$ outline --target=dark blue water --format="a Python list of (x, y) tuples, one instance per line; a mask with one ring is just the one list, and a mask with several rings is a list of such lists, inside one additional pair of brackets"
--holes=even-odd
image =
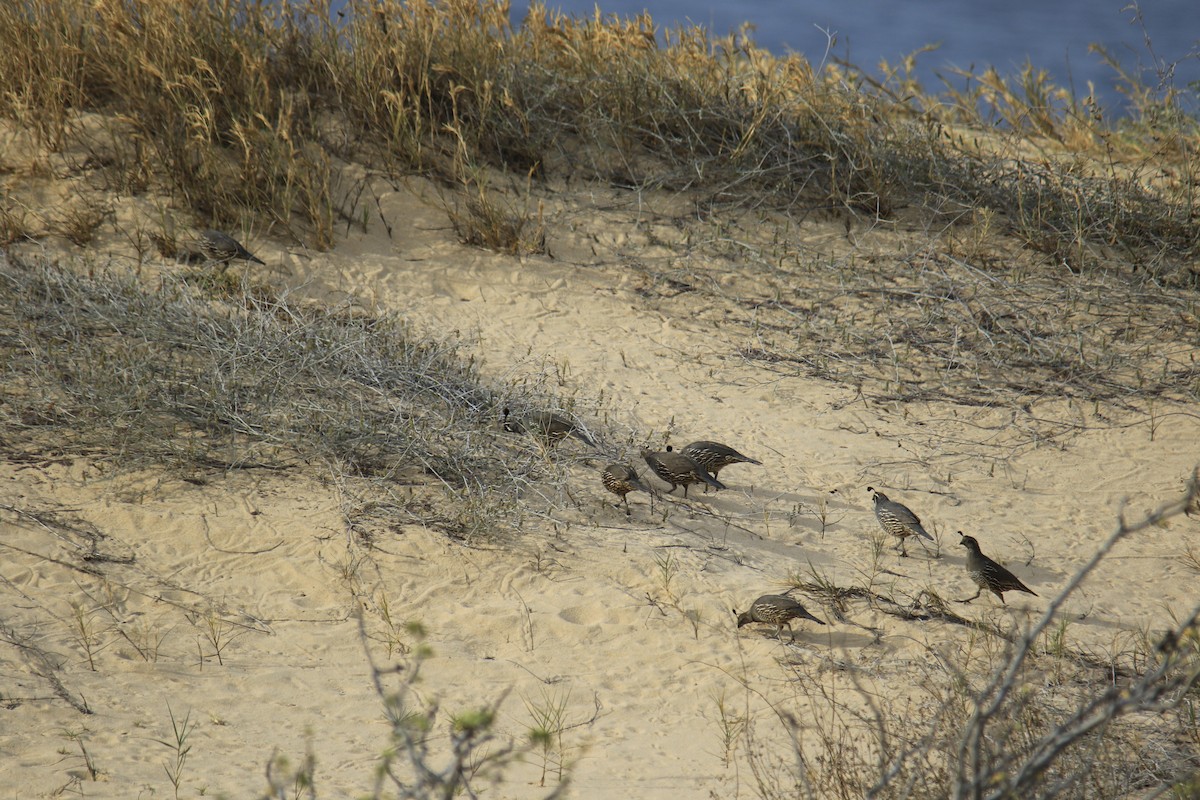
[[(941, 88), (940, 74), (961, 88), (966, 80), (953, 76), (953, 68), (982, 70), (990, 64), (1004, 76), (1014, 75), (1027, 60), (1049, 73), (1056, 84), (1074, 89), (1080, 98), (1087, 96), (1089, 80), (1108, 114), (1119, 115), (1125, 106), (1116, 73), (1088, 50), (1089, 43), (1100, 43), (1128, 69), (1140, 72), (1147, 86), (1172, 86), (1186, 91), (1184, 108), (1195, 113), (1200, 89), (1200, 0), (1141, 0), (1140, 15), (1124, 0), (753, 0), (719, 3), (712, 0), (598, 0), (601, 13), (631, 16), (647, 9), (660, 29), (696, 23), (723, 37), (745, 21), (755, 25), (754, 41), (774, 52), (799, 51), (815, 65), (831, 58), (844, 58), (875, 74), (880, 59), (896, 65), (902, 56), (926, 45), (939, 44), (939, 50), (919, 56), (917, 73), (927, 91)], [(591, 17), (597, 0), (547, 0), (547, 6), (576, 16)], [(518, 0), (513, 5), (514, 19), (521, 20), (529, 4)]]

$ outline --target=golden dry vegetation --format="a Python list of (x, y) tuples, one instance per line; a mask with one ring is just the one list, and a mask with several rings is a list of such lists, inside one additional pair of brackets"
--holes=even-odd
[[(567, 18), (537, 7), (516, 26), (502, 2), (352, 2), (337, 16), (323, 3), (33, 0), (0, 4), (0, 440), (4, 445), (5, 606), (0, 622), (5, 738), (34, 794), (298, 796), (448, 797), (652, 794), (647, 784), (589, 778), (583, 737), (603, 754), (607, 719), (652, 719), (635, 694), (574, 691), (550, 676), (515, 697), (438, 657), (462, 644), (446, 630), (491, 626), (484, 587), (517, 592), (519, 612), (480, 651), (536, 655), (555, 631), (514, 587), (567, 590), (585, 579), (671, 626), (636, 641), (713, 667), (702, 778), (656, 777), (655, 792), (755, 797), (1196, 797), (1200, 752), (1194, 547), (1185, 543), (1196, 501), (1200, 272), (1196, 92), (1155, 91), (1128, 75), (1126, 117), (1050, 85), (1033, 67), (1009, 79), (985, 70), (970, 92), (920, 87), (908, 61), (874, 76), (845, 63), (817, 70), (801, 55), (771, 56), (746, 36), (659, 29), (650, 18)], [(227, 721), (192, 717), (186, 680), (281, 657), (268, 642), (313, 603), (343, 637), (332, 658), (361, 692), (346, 703), (313, 690), (337, 729), (311, 731), (304, 757), (254, 748), (297, 720), (241, 728), (236, 744), (220, 738)], [(944, 516), (994, 490), (998, 528), (1029, 551), (1009, 564), (1038, 574), (1040, 604), (1020, 616), (957, 605), (937, 574), (959, 539), (945, 526), (925, 570), (894, 561), (857, 496), (869, 475), (902, 480)], [(696, 417), (772, 447), (776, 485), (721, 499), (661, 500), (631, 528), (594, 494), (598, 466), (695, 430)], [(845, 634), (727, 656), (734, 635), (719, 593), (748, 578), (801, 593)], [(248, 601), (271, 548), (249, 539), (224, 549), (218, 511), (252, 495), (275, 514), (311, 502), (314, 536), (288, 541), (267, 572), (296, 597), (268, 613)], [(554, 408), (586, 424), (601, 452), (548, 448), (504, 434), (496, 422), (504, 408)], [(190, 239), (204, 227), (234, 231), (273, 266), (263, 271), (203, 262)], [(1161, 595), (1130, 601), (1130, 620), (1095, 621), (1127, 596), (1105, 559), (1132, 546)], [(425, 594), (458, 566), (410, 574), (411, 564), (477, 564), (457, 616)], [(323, 774), (322, 737), (353, 739), (367, 718), (384, 723), (381, 733)], [(801, 412), (828, 450), (794, 467), (782, 444)], [(633, 611), (589, 606), (556, 619), (597, 631), (633, 627)], [(147, 726), (156, 764), (149, 779), (106, 718)], [(631, 411), (632, 364), (651, 365), (661, 395)], [(48, 766), (21, 748), (22, 729), (56, 737), (60, 763)], [(462, 304), (508, 290), (514, 310), (472, 319)], [(162, 708), (117, 701), (145, 681), (175, 700)], [(566, 631), (556, 649), (578, 665), (617, 654), (572, 644)], [(1104, 502), (1071, 504), (1089, 480), (1105, 485)], [(1129, 520), (1109, 502), (1120, 491), (1142, 504)], [(204, 558), (220, 559), (234, 574), (192, 575)], [(1025, 505), (1062, 516), (1033, 531)], [(143, 533), (152, 518), (169, 525), (165, 543)], [(213, 549), (184, 555), (182, 530)], [(636, 566), (595, 566), (633, 549)]]

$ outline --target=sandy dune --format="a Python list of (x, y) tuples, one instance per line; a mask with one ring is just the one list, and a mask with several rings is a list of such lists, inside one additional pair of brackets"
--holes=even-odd
[[(736, 629), (731, 611), (813, 569), (840, 585), (866, 584), (906, 602), (928, 587), (947, 599), (973, 594), (956, 531), (971, 533), (1040, 595), (1009, 594), (1007, 608), (986, 596), (956, 612), (1009, 624), (1031, 619), (1113, 530), (1119, 513), (1134, 517), (1177, 496), (1200, 457), (1200, 417), (1185, 412), (1145, 419), (1097, 417), (1091, 407), (1045, 403), (1034, 414), (1075, 426), (1056, 440), (1033, 446), (1012, 409), (869, 403), (847, 387), (770, 372), (737, 354), (754, 333), (725, 320), (719, 301), (645, 296), (646, 264), (661, 270), (682, 262), (734, 295), (740, 278), (680, 244), (682, 233), (625, 201), (589, 215), (551, 206), (551, 258), (514, 258), (462, 247), (420, 184), (381, 199), (395, 239), (377, 225), (322, 255), (255, 241), (258, 255), (291, 271), (286, 279), (303, 296), (397, 311), (420, 327), (464, 336), (496, 382), (551, 375), (565, 399), (599, 400), (605, 419), (582, 417), (586, 425), (629, 434), (604, 440), (601, 454), (568, 440), (557, 457), (570, 465), (571, 494), (553, 523), (531, 519), (517, 540), (457, 543), (435, 531), (404, 525), (366, 549), (344, 530), (338, 489), (317, 475), (215, 474), (202, 486), (156, 472), (128, 473), (79, 459), (4, 462), (0, 567), (9, 633), (0, 661), (0, 754), (7, 796), (170, 797), (171, 715), (192, 727), (178, 796), (250, 797), (263, 789), (265, 764), (278, 752), (295, 764), (312, 751), (320, 797), (350, 797), (370, 792), (375, 761), (388, 745), (382, 705), (372, 686), (354, 611), (364, 605), (370, 650), (380, 665), (403, 657), (388, 646), (414, 643), (403, 622), (420, 620), (432, 652), (415, 691), (448, 714), (501, 698), (499, 731), (522, 740), (538, 706), (560, 705), (566, 726), (546, 779), (537, 756), (511, 768), (488, 797), (534, 797), (548, 792), (564, 759), (575, 798), (755, 797), (744, 740), (725, 750), (718, 704), (757, 720), (760, 738), (778, 725), (768, 707), (804, 709), (801, 681), (844, 687), (846, 669), (863, 669), (897, 706), (929, 702), (915, 684), (938, 666), (932, 652), (969, 653), (965, 630), (938, 622), (904, 622), (857, 601), (843, 612), (803, 600), (828, 626), (796, 624), (796, 642), (775, 641), (768, 625)], [(1179, 560), (1200, 524), (1181, 516), (1120, 546), (1064, 610), (1071, 638), (1098, 652), (1120, 652), (1142, 631), (1163, 629), (1197, 602), (1195, 573)], [(643, 470), (635, 449), (648, 438), (655, 446), (712, 437), (764, 461), (723, 471), (729, 491), (658, 499), (632, 493), (629, 520), (597, 480), (604, 462), (621, 458)], [(902, 560), (888, 542), (876, 563), (869, 540), (876, 531), (868, 484), (913, 507), (940, 542), (933, 559), (913, 540)], [(814, 253), (883, 247), (868, 231), (852, 242), (837, 226), (815, 222), (801, 239)], [(33, 508), (69, 508), (73, 535), (14, 512)], [(94, 672), (80, 637), (79, 619), (95, 633)], [(533, 443), (513, 439), (514, 458), (542, 458)], [(34, 643), (54, 660), (52, 670), (18, 641)], [(98, 780), (89, 777), (78, 743), (94, 758)], [(109, 561), (80, 561), (92, 543)], [(398, 627), (382, 621), (384, 603)]]

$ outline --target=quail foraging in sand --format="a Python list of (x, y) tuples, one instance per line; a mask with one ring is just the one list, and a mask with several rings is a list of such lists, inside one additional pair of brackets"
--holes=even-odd
[(265, 265), (263, 261), (252, 254), (239, 242), (231, 236), (221, 231), (209, 229), (201, 232), (197, 240), (197, 244), (201, 252), (209, 261), (227, 264), (231, 261), (237, 259), (254, 262)]
[(809, 613), (802, 604), (788, 596), (780, 595), (762, 595), (755, 600), (748, 611), (739, 613), (734, 608), (733, 612), (737, 618), (737, 627), (740, 628), (749, 623), (767, 623), (776, 625), (776, 638), (780, 638), (783, 627), (787, 627), (793, 640), (795, 635), (790, 623), (794, 619), (807, 619), (822, 625), (827, 624)]
[(605, 467), (602, 473), (601, 478), (604, 487), (609, 491), (620, 496), (621, 500), (625, 507), (627, 516), (631, 516), (631, 512), (626, 495), (633, 491), (642, 491), (652, 495), (650, 490), (640, 479), (636, 471), (626, 464), (614, 463)]
[(556, 445), (569, 435), (574, 437), (596, 449), (597, 444), (582, 427), (572, 420), (559, 414), (547, 411), (533, 412), (519, 418), (511, 414), (510, 408), (503, 408), (502, 427), (504, 431), (517, 434), (529, 434), (543, 441), (547, 446), (552, 447)]
[(694, 483), (703, 483), (718, 490), (727, 488), (711, 475), (695, 459), (675, 451), (669, 446), (666, 451), (655, 452), (648, 449), (641, 449), (641, 455), (655, 475), (672, 486), (668, 492), (672, 492), (681, 484), (684, 488), (684, 497), (687, 497), (688, 487)]
[(969, 575), (979, 588), (975, 595), (958, 602), (969, 603), (979, 597), (984, 589), (991, 591), (1005, 604), (1003, 593), (1007, 591), (1021, 591), (1037, 597), (1036, 593), (1023, 584), (1013, 573), (981, 552), (978, 542), (974, 537), (965, 535), (959, 531), (961, 538), (960, 544), (968, 549), (968, 554), (966, 566)]
[(933, 537), (923, 528), (919, 517), (906, 506), (890, 499), (886, 495), (868, 486), (868, 491), (873, 493), (875, 515), (881, 526), (886, 532), (900, 539), (899, 547), (901, 556), (907, 557), (905, 541), (909, 536), (917, 536), (920, 544), (921, 537), (934, 541)]
[(702, 440), (690, 443), (679, 452), (692, 458), (708, 471), (714, 478), (718, 478), (720, 470), (727, 466), (738, 463), (745, 463), (761, 465), (761, 461), (751, 458), (728, 446), (718, 442)]

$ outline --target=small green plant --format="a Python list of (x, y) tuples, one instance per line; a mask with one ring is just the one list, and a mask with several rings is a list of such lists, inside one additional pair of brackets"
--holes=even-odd
[(162, 620), (157, 618), (153, 620), (146, 617), (138, 617), (134, 623), (118, 623), (115, 628), (118, 634), (129, 644), (133, 647), (139, 657), (148, 662), (157, 663), (160, 656), (163, 645), (174, 629), (174, 625), (160, 627)]
[(406, 642), (409, 625), (407, 621), (402, 622), (393, 616), (389, 600), (386, 594), (381, 591), (377, 602), (380, 618), (383, 623), (384, 629), (380, 637), (386, 647), (387, 657), (391, 658), (396, 653), (406, 655), (411, 652), (411, 646)]
[[(679, 570), (678, 559), (669, 551), (660, 551), (655, 553), (654, 558), (659, 580), (665, 600), (665, 605), (675, 610), (692, 626), (695, 638), (699, 638), (699, 632), (703, 616), (699, 609), (683, 607), (680, 597), (672, 587), (672, 583)], [(665, 615), (665, 611), (659, 606), (659, 602), (647, 594), (647, 599)]]
[(97, 609), (88, 607), (78, 601), (71, 601), (71, 607), (72, 635), (76, 643), (84, 652), (90, 671), (96, 671), (95, 656), (108, 645), (102, 638), (102, 634), (106, 631), (97, 626), (95, 618), (101, 612)]
[(164, 770), (173, 788), (174, 797), (178, 800), (185, 766), (191, 750), (189, 739), (194, 727), (190, 720), (190, 710), (182, 720), (178, 720), (173, 713), (173, 709), (168, 704), (172, 730), (172, 734), (169, 740), (158, 739), (154, 740), (171, 750), (171, 758), (163, 764)]
[(728, 768), (731, 764), (736, 747), (747, 727), (749, 720), (749, 715), (745, 711), (738, 713), (733, 711), (724, 690), (713, 697), (717, 710), (717, 718), (718, 732), (723, 764)]
[[(63, 737), (72, 742), (77, 746), (79, 753), (78, 757), (82, 759), (88, 778), (92, 781), (98, 780), (101, 773), (92, 755), (87, 748), (84, 736), (90, 732), (86, 727), (77, 729), (67, 729), (62, 732)], [(73, 757), (72, 751), (66, 748), (59, 748), (58, 753), (65, 757)]]
[(548, 772), (554, 772), (557, 781), (562, 781), (565, 756), (563, 746), (562, 735), (566, 726), (565, 713), (570, 697), (570, 691), (549, 691), (543, 686), (540, 701), (534, 701), (527, 697), (523, 698), (526, 709), (532, 720), (533, 724), (528, 733), (529, 740), (541, 760), (541, 774), (538, 786), (544, 786)]
[(1068, 654), (1067, 633), (1070, 623), (1070, 619), (1064, 618), (1046, 632), (1044, 652), (1057, 658), (1063, 658)]
[(662, 589), (669, 596), (674, 597), (671, 584), (678, 571), (678, 561), (670, 551), (659, 551), (654, 554), (654, 559)]

